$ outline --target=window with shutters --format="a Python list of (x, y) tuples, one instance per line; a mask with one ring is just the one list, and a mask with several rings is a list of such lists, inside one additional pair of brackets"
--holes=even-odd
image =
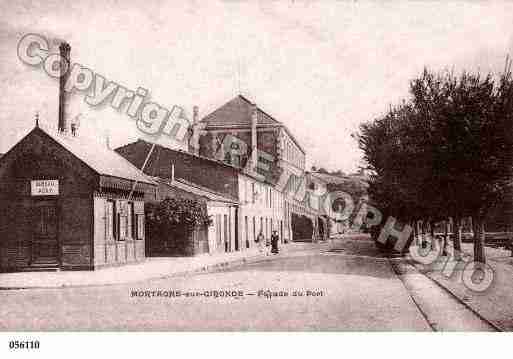
[(110, 200), (108, 200), (106, 204), (106, 239), (111, 240), (112, 240), (116, 238), (115, 217), (115, 202)]
[(144, 239), (144, 216), (143, 214), (139, 214), (135, 217), (137, 217), (137, 223), (136, 221), (137, 229), (137, 239), (140, 240)]
[(134, 207), (134, 203), (130, 202), (128, 203), (127, 214), (127, 228), (126, 237), (133, 239), (135, 239), (135, 228)]
[(125, 214), (119, 213), (118, 215), (119, 227), (119, 231), (118, 240), (123, 240), (126, 238), (127, 230), (127, 217)]

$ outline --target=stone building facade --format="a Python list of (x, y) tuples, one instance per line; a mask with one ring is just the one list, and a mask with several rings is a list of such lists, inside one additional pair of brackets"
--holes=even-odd
[[(221, 161), (184, 151), (175, 150), (156, 145), (147, 162), (144, 172), (149, 175), (167, 179), (174, 179), (178, 181), (186, 181), (192, 185), (203, 187), (235, 203), (227, 214), (224, 208), (212, 204), (209, 208), (214, 224), (209, 230), (216, 239), (216, 251), (232, 252), (249, 249), (256, 246), (255, 239), (261, 229), (268, 239), (272, 230), (283, 232), (285, 227), (283, 216), (283, 195), (257, 174)], [(121, 147), (115, 150), (136, 166), (141, 167), (152, 148), (152, 144), (141, 139), (136, 142)], [(220, 239), (226, 237), (230, 240)]]
[(200, 120), (196, 107), (189, 145), (190, 151), (206, 157), (218, 160), (244, 170), (245, 173), (253, 173), (260, 182), (273, 188), (274, 191), (279, 193), (283, 201), (283, 225), (282, 238), (288, 241), (294, 240), (292, 224), (293, 214), (300, 217), (305, 217), (312, 222), (313, 230), (312, 235), (307, 238), (296, 238), (296, 240), (314, 240), (318, 237), (317, 219), (319, 212), (310, 207), (307, 195), (305, 172), (305, 151), (287, 127), (243, 96), (239, 95)]

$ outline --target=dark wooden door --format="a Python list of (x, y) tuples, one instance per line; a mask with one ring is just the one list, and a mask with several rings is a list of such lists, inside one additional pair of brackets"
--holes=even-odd
[(58, 216), (57, 215), (57, 208), (55, 203), (50, 201), (37, 203), (34, 207), (33, 216), (33, 223), (34, 227), (32, 245), (32, 264), (36, 265), (39, 264), (58, 264), (59, 252), (57, 233)]

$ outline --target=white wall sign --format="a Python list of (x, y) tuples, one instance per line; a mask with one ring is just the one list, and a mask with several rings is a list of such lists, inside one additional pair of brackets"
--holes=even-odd
[(31, 196), (50, 196), (59, 195), (59, 180), (31, 180)]

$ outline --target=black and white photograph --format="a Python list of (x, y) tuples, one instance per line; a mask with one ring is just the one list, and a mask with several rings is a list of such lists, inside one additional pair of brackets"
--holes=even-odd
[[(0, 357), (28, 354), (51, 358), (68, 357), (61, 346), (70, 334), (69, 352), (100, 353), (107, 335), (113, 335), (112, 354), (123, 348), (125, 357), (150, 357), (149, 347), (166, 354), (189, 339), (190, 349), (240, 357), (251, 345), (260, 350), (246, 355), (263, 355), (321, 357), (332, 344), (336, 353), (375, 350), (372, 356), (383, 355), (387, 344), (411, 359), (405, 345), (409, 338), (420, 339), (418, 345), (450, 346), (457, 356), (461, 347), (478, 356), (472, 347), (499, 337), (488, 333), (513, 332), (513, 1), (318, 1), (18, 0), (0, 0), (0, 309)], [(208, 345), (197, 335), (214, 335)], [(158, 340), (158, 344), (145, 345), (138, 340)], [(227, 353), (233, 341), (242, 348)]]

